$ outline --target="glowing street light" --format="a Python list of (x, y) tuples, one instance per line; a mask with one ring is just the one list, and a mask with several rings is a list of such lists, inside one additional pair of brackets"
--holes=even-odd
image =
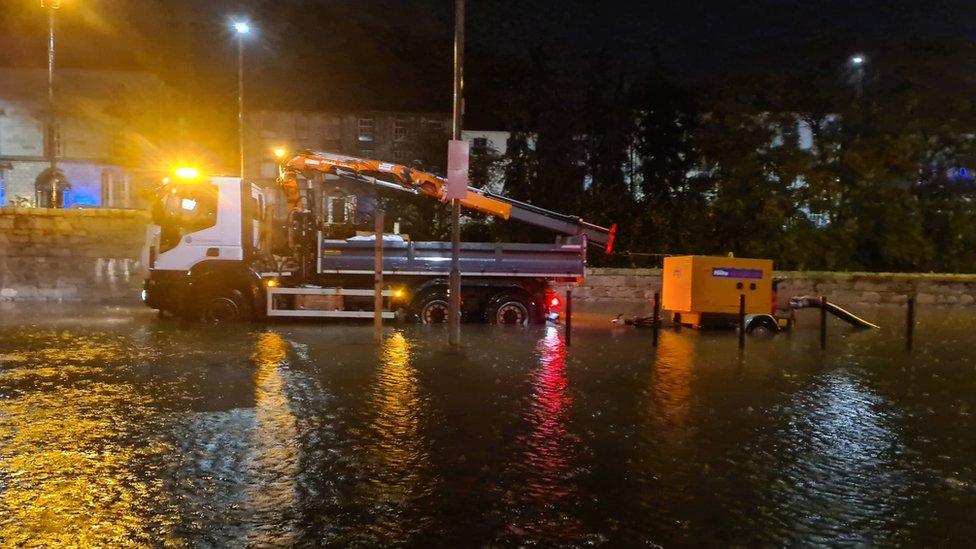
[(864, 56), (859, 54), (858, 54), (851, 56), (850, 61), (852, 65), (859, 66), (864, 64), (866, 60)]
[(250, 25), (246, 22), (235, 22), (234, 25), (235, 31), (239, 34), (248, 34), (250, 31)]
[(274, 156), (279, 160), (285, 157), (287, 153), (287, 149), (283, 146), (279, 146), (272, 149)]

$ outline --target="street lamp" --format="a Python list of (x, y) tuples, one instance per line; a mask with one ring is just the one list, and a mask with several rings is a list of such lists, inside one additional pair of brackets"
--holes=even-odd
[[(41, 7), (48, 10), (48, 25), (49, 29), (47, 58), (48, 64), (47, 114), (45, 131), (46, 149), (49, 165), (47, 173), (47, 188), (39, 192), (38, 199), (39, 207), (43, 201), (47, 207), (60, 207), (63, 199), (63, 193), (59, 196), (59, 174), (57, 168), (57, 150), (55, 100), (54, 94), (55, 44), (55, 28), (56, 12), (61, 6), (61, 0), (41, 0)], [(44, 198), (40, 195), (50, 193), (49, 197)]]
[(862, 54), (858, 53), (851, 56), (848, 61), (851, 72), (851, 77), (854, 84), (857, 96), (860, 98), (863, 92), (863, 87), (865, 72), (865, 66), (868, 59)]
[(272, 149), (273, 154), (276, 158), (280, 160), (284, 158), (287, 154), (287, 150), (284, 146), (279, 146)]
[(252, 31), (249, 23), (245, 21), (238, 21), (233, 24), (238, 40), (238, 114), (240, 177), (243, 178), (245, 174), (244, 146), (244, 98), (243, 94), (244, 78), (243, 80), (244, 62), (243, 52), (244, 46), (244, 37)]

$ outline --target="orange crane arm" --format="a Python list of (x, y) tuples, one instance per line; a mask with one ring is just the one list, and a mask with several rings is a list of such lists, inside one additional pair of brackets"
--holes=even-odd
[[(278, 183), (283, 190), (290, 210), (300, 210), (302, 205), (297, 176), (304, 172), (316, 172), (350, 177), (376, 185), (391, 186), (425, 195), (441, 201), (446, 201), (447, 180), (435, 175), (399, 164), (321, 152), (305, 151), (282, 164)], [(587, 242), (603, 247), (607, 254), (612, 253), (617, 228), (616, 224), (604, 227), (587, 222), (576, 216), (561, 214), (483, 190), (468, 187), (465, 196), (459, 201), (463, 207), (488, 214), (505, 220), (512, 219), (568, 235), (584, 235)]]
[[(297, 178), (300, 173), (310, 171), (336, 175), (351, 174), (385, 180), (391, 179), (397, 184), (409, 190), (413, 190), (441, 201), (446, 201), (446, 180), (435, 175), (398, 164), (329, 153), (304, 151), (283, 164), (278, 182), (283, 190), (290, 209), (300, 209), (300, 196)], [(511, 213), (511, 204), (482, 195), (469, 189), (460, 201), (463, 207), (498, 217), (507, 220)]]

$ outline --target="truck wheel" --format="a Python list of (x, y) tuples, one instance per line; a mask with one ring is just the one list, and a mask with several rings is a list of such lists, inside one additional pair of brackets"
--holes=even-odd
[(414, 311), (421, 323), (426, 324), (437, 324), (447, 322), (450, 306), (446, 294), (438, 291), (434, 291), (425, 294), (419, 297), (415, 300)]
[(215, 294), (208, 295), (201, 301), (200, 316), (204, 322), (215, 324), (229, 323), (245, 320), (249, 317), (249, 310), (241, 297), (235, 293)]
[(516, 292), (504, 292), (490, 299), (487, 309), (488, 321), (493, 324), (522, 325), (527, 325), (532, 322), (532, 312), (533, 307), (527, 297)]

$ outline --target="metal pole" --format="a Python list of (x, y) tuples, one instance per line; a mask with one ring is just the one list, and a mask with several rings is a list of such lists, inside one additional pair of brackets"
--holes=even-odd
[(566, 317), (565, 340), (565, 346), (571, 346), (572, 322), (572, 290), (567, 288), (566, 295)]
[(823, 351), (826, 347), (826, 340), (827, 304), (826, 297), (821, 295), (819, 298), (820, 312), (820, 347)]
[(660, 321), (660, 294), (655, 292), (653, 299), (654, 299), (653, 303), (652, 330), (652, 346), (656, 347), (658, 345)]
[(245, 174), (244, 145), (244, 80), (243, 76), (244, 72), (243, 39), (243, 33), (238, 32), (238, 114), (239, 136), (239, 150), (240, 172), (240, 177), (243, 178)]
[(374, 324), (376, 339), (381, 340), (382, 336), (383, 284), (383, 238), (384, 212), (377, 197), (374, 219), (375, 223), (374, 268)]
[[(451, 199), (452, 251), (450, 277), (449, 342), (452, 347), (460, 344), (461, 290), (461, 278), (459, 265), (460, 243), (460, 204), (458, 199)], [(463, 64), (464, 42), (465, 0), (455, 0), (454, 69), (452, 140), (459, 140), (461, 136), (463, 109)]]
[(52, 2), (48, 7), (49, 36), (48, 47), (48, 117), (49, 163), (51, 168), (56, 168), (55, 135), (55, 124), (56, 122), (54, 108), (54, 79), (55, 57), (55, 7)]
[(57, 200), (57, 179), (55, 173), (57, 166), (57, 155), (58, 141), (56, 133), (57, 116), (55, 110), (55, 91), (54, 82), (55, 60), (55, 12), (58, 7), (58, 2), (49, 0), (48, 7), (49, 38), (48, 43), (48, 110), (46, 134), (48, 145), (48, 149), (50, 197), (45, 207), (54, 208), (58, 207)]
[(745, 294), (740, 294), (739, 303), (739, 323), (738, 346), (739, 349), (744, 349), (745, 343), (746, 324), (745, 326), (746, 297)]
[(911, 351), (913, 347), (913, 340), (915, 320), (915, 300), (914, 296), (909, 296), (907, 302), (907, 314), (906, 337), (906, 350)]

